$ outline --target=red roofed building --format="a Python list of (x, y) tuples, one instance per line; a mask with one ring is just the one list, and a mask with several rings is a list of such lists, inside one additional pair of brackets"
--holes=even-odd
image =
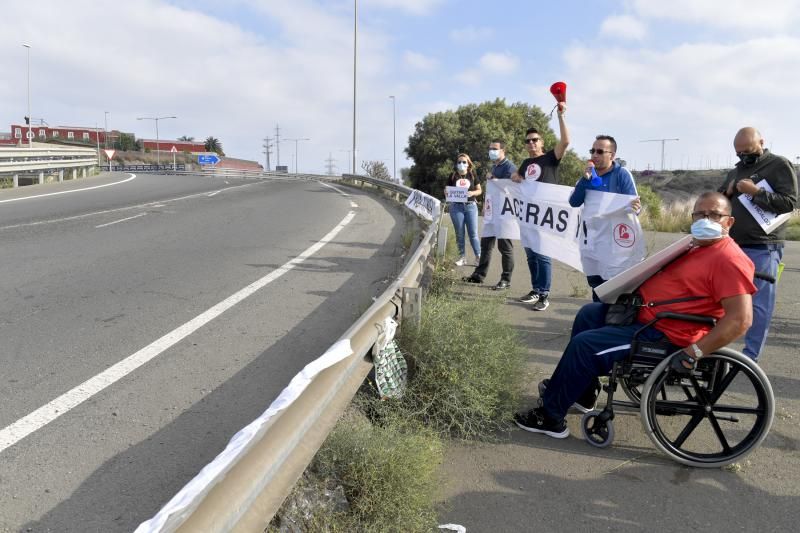
[(162, 152), (170, 152), (173, 146), (177, 149), (178, 152), (201, 153), (205, 153), (206, 151), (204, 142), (190, 141), (167, 140), (165, 139), (158, 140), (152, 139), (139, 139), (142, 145), (142, 149), (154, 151), (158, 150)]
[[(100, 128), (94, 128), (74, 126), (61, 126), (53, 127), (42, 125), (31, 125), (30, 128), (33, 135), (33, 140), (37, 142), (43, 142), (48, 140), (73, 141), (84, 142), (94, 144), (99, 143), (104, 145), (107, 137), (110, 145), (119, 138), (120, 131), (112, 131), (106, 132)], [(15, 143), (27, 143), (28, 125), (11, 124), (11, 137)]]

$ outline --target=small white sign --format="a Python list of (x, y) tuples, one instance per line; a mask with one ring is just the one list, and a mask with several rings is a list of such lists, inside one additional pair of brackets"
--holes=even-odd
[[(754, 218), (766, 234), (770, 234), (790, 218), (792, 214), (791, 212), (779, 215), (773, 212), (765, 210), (752, 201), (752, 196), (744, 194), (740, 194), (738, 198), (742, 204)], [(759, 188), (763, 189), (769, 192), (774, 192), (772, 188), (766, 180), (764, 179), (755, 184)]]
[(446, 186), (445, 195), (447, 202), (456, 203), (464, 203), (468, 201), (468, 188), (464, 187), (450, 186)]
[(177, 148), (173, 145), (170, 151), (172, 153), (176, 153), (178, 152)]
[(112, 160), (115, 154), (116, 150), (112, 149), (105, 149), (103, 150), (107, 157), (109, 161)]

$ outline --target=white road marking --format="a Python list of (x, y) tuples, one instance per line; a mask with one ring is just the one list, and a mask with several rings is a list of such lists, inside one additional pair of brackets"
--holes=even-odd
[(301, 264), (332, 240), (355, 216), (356, 212), (350, 211), (341, 222), (319, 241), (308, 248), (295, 258), (215, 305), (191, 320), (138, 351), (15, 422), (0, 430), (0, 452), (15, 444), (27, 436), (48, 424), (156, 357), (246, 298)]
[(220, 193), (222, 191), (218, 190), (211, 193), (207, 194), (208, 197), (212, 197)]
[(140, 214), (125, 218), (112, 222), (105, 224), (95, 226), (96, 229), (102, 228), (123, 222), (141, 217), (145, 216), (148, 213), (144, 212), (146, 213), (140, 213)]
[[(151, 203), (141, 204), (114, 209), (99, 211), (74, 216), (13, 225), (0, 227), (0, 230), (14, 229), (18, 228), (65, 222), (100, 215), (130, 210), (151, 207), (149, 208), (162, 207), (168, 203), (207, 195), (207, 192), (203, 192)], [(251, 183), (223, 188), (220, 192), (231, 189), (242, 187), (249, 187), (257, 184)]]
[(0, 204), (3, 203), (19, 201), (28, 200), (58, 195), (80, 192), (102, 188), (122, 184), (137, 178), (135, 174), (130, 174), (130, 177), (124, 180), (117, 182), (101, 185), (71, 190), (43, 194), (32, 196), (2, 200), (0, 200)]
[(346, 193), (340, 189), (330, 184), (320, 181), (318, 183), (324, 186), (332, 189), (336, 191), (343, 196), (347, 197), (351, 196), (347, 193)]

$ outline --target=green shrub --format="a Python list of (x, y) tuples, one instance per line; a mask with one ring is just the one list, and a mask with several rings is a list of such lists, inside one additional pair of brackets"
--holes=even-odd
[[(643, 225), (657, 226), (661, 219), (663, 207), (661, 197), (648, 185), (642, 184), (637, 187), (637, 191), (641, 201), (643, 209), (641, 219)], [(646, 227), (646, 229), (655, 229), (651, 227)]]
[(314, 517), (317, 524), (324, 523), (330, 531), (427, 532), (436, 530), (435, 492), (439, 484), (436, 473), (443, 457), (443, 444), (432, 431), (421, 427), (408, 431), (408, 422), (389, 417), (380, 425), (373, 425), (363, 417), (352, 411), (339, 421), (316, 456), (312, 467), (319, 475), (342, 483), (351, 511), (326, 518)]
[(444, 290), (441, 294), (430, 295), (424, 303), (421, 324), (417, 326), (405, 321), (398, 335), (399, 346), (409, 360), (412, 371), (406, 392), (401, 399), (373, 403), (374, 412), (380, 417), (393, 412), (418, 422), (442, 435), (464, 438), (483, 438), (492, 436), (496, 430), (506, 426), (518, 404), (524, 373), (523, 349), (512, 327), (500, 319), (499, 300), (458, 300)]

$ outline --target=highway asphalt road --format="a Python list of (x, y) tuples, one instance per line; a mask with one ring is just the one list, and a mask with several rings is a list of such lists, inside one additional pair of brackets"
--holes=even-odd
[[(362, 313), (399, 270), (404, 222), (400, 209), (360, 192), (315, 182), (260, 181), (114, 173), (78, 181), (0, 191), (0, 368), (0, 531), (130, 531), (152, 515), (225, 446), (234, 433), (260, 414), (303, 366), (320, 355)], [(326, 236), (331, 241), (292, 268), (280, 269)]]

